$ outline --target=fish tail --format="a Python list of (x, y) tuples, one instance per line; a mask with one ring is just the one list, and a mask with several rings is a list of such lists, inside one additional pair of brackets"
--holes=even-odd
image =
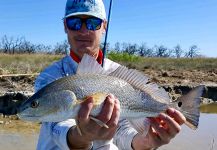
[(180, 97), (175, 101), (173, 102), (172, 107), (176, 108), (178, 110), (183, 113), (183, 114), (186, 118), (186, 120), (185, 124), (190, 127), (190, 128), (195, 129), (198, 127), (200, 114), (199, 106), (200, 108), (201, 97), (205, 88), (205, 86), (203, 85), (199, 85), (201, 86), (198, 86), (193, 89), (187, 94)]

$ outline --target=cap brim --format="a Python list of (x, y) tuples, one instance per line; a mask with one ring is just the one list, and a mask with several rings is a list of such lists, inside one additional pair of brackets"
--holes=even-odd
[(106, 18), (101, 17), (96, 14), (95, 14), (92, 12), (75, 12), (77, 13), (72, 13), (65, 16), (64, 19), (69, 17), (81, 15), (84, 15), (96, 17), (102, 19), (103, 20)]

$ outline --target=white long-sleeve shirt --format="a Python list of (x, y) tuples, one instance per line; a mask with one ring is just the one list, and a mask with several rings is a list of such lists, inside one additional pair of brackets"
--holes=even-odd
[[(37, 148), (37, 150), (68, 150), (69, 148), (67, 144), (67, 138), (66, 140), (68, 130), (73, 126), (76, 125), (75, 120), (73, 119), (68, 119), (68, 120), (60, 122), (50, 122), (42, 123)], [(52, 82), (53, 81), (63, 77), (75, 74), (77, 69), (77, 64), (70, 56), (66, 56), (59, 61), (54, 63), (45, 69), (37, 78), (35, 82), (35, 91), (37, 91), (46, 85)], [(93, 145), (92, 149), (107, 150), (114, 150), (118, 149), (123, 150), (130, 150), (132, 149), (131, 145), (133, 137), (137, 134), (137, 131), (133, 128), (132, 128), (127, 120), (124, 119), (119, 121), (119, 127), (113, 139), (109, 141), (93, 141)], [(120, 65), (108, 59), (105, 59), (104, 68), (106, 70), (111, 72), (115, 70), (115, 69)]]

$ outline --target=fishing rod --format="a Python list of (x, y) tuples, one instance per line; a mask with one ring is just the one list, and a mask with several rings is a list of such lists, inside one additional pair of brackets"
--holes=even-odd
[(106, 31), (105, 35), (105, 39), (103, 49), (103, 55), (102, 64), (102, 68), (104, 65), (104, 61), (106, 54), (107, 40), (109, 27), (111, 12), (112, 12), (112, 8), (113, 0), (110, 0), (110, 4), (109, 8), (108, 19)]

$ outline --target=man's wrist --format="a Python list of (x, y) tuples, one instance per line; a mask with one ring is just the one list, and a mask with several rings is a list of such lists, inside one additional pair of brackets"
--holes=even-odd
[(67, 142), (69, 149), (78, 150), (89, 150), (91, 149), (93, 144), (92, 143), (92, 142), (85, 140), (84, 137), (80, 136), (80, 135), (77, 130), (76, 127), (77, 126), (75, 126), (71, 127), (68, 131), (67, 135), (66, 139), (67, 137)]
[(153, 149), (150, 145), (147, 139), (144, 138), (146, 137), (144, 137), (138, 133), (138, 134), (135, 135), (132, 141), (131, 146), (133, 150), (141, 150), (139, 149), (148, 150), (153, 150)]

